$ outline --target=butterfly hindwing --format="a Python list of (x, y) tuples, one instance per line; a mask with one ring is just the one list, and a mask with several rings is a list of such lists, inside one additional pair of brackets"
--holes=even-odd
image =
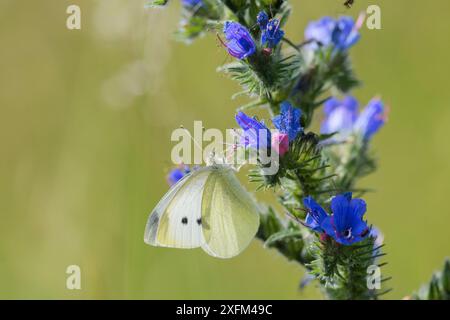
[(210, 255), (221, 258), (230, 258), (242, 252), (249, 244), (256, 234), (259, 224), (259, 215), (255, 202), (251, 197), (243, 188), (230, 168), (219, 166), (211, 172), (205, 184), (203, 194), (202, 205), (203, 234), (205, 242), (201, 247)]

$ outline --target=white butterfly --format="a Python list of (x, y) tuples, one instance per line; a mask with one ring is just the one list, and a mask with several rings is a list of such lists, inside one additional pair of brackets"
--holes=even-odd
[(183, 248), (195, 248), (199, 247), (212, 256), (220, 258), (230, 258), (237, 255), (245, 249), (254, 237), (259, 227), (259, 216), (257, 206), (253, 199), (241, 185), (235, 175), (232, 167), (228, 165), (215, 163), (192, 172), (184, 177), (173, 186), (160, 201), (150, 215), (147, 222), (144, 238), (145, 243), (155, 246)]

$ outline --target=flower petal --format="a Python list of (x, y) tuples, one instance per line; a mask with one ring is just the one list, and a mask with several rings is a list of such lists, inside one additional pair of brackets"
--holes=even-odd
[(329, 236), (336, 240), (336, 228), (335, 230), (334, 220), (333, 216), (327, 216), (322, 222), (320, 226), (323, 231)]
[(307, 226), (315, 231), (322, 231), (321, 226), (322, 222), (328, 217), (328, 215), (324, 209), (310, 196), (303, 198), (303, 203), (305, 208), (306, 208), (308, 213), (305, 220), (305, 223)]
[(361, 134), (365, 140), (369, 140), (384, 124), (386, 120), (384, 113), (384, 106), (381, 100), (377, 99), (372, 99), (366, 107), (361, 113), (358, 118), (355, 124), (355, 130)]
[(288, 101), (283, 101), (280, 108), (281, 110), (280, 114), (274, 117), (272, 121), (275, 127), (283, 133), (288, 134), (289, 138), (289, 141), (293, 141), (297, 136), (303, 129), (300, 122), (301, 116), (301, 110), (293, 107)]
[(335, 226), (338, 233), (345, 231), (349, 226), (349, 218), (348, 214), (350, 207), (350, 202), (347, 195), (336, 195), (331, 201), (331, 209), (333, 214)]
[(355, 215), (356, 215), (362, 218), (364, 215), (366, 211), (367, 207), (366, 202), (362, 199), (354, 198), (356, 199), (352, 199), (350, 203), (350, 206)]

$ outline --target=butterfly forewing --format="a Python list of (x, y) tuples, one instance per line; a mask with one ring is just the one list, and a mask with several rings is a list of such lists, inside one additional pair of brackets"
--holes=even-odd
[(203, 189), (210, 172), (207, 170), (198, 170), (187, 176), (174, 185), (158, 204), (149, 216), (144, 237), (145, 242), (151, 245), (168, 247), (185, 248), (195, 248), (200, 246), (204, 242), (202, 232), (201, 205), (202, 201)]

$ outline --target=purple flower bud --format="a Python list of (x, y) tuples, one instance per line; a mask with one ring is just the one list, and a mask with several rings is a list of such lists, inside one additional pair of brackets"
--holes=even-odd
[(258, 149), (266, 149), (271, 147), (271, 133), (269, 129), (261, 122), (255, 119), (248, 116), (244, 113), (240, 111), (236, 115), (236, 120), (238, 124), (242, 129), (244, 133), (242, 137), (242, 142), (245, 146), (249, 146)]
[(287, 134), (289, 138), (289, 141), (293, 141), (297, 136), (303, 129), (300, 124), (301, 114), (301, 110), (293, 107), (289, 102), (285, 101), (281, 104), (281, 110), (280, 114), (274, 117), (272, 121), (275, 127), (283, 133)]
[(280, 42), (284, 35), (284, 31), (282, 31), (279, 27), (280, 23), (278, 19), (271, 19), (267, 24), (265, 28), (262, 30), (261, 39), (261, 43), (262, 45), (266, 45), (266, 43), (269, 48), (274, 48)]
[(255, 43), (252, 37), (247, 29), (239, 23), (230, 21), (226, 21), (224, 25), (223, 31), (226, 37), (227, 43), (224, 43), (227, 49), (229, 54), (238, 59), (243, 59), (255, 53), (256, 49)]
[(262, 11), (258, 13), (257, 18), (257, 22), (261, 30), (265, 29), (269, 21), (269, 18), (265, 11)]

